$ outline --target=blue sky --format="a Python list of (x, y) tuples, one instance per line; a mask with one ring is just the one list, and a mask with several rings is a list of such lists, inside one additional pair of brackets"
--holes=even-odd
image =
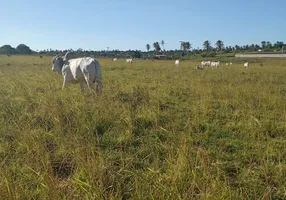
[(166, 49), (179, 49), (179, 40), (189, 41), (194, 48), (201, 47), (204, 40), (210, 40), (212, 45), (219, 39), (224, 41), (225, 45), (232, 45), (259, 44), (264, 40), (272, 42), (281, 41), (286, 42), (286, 17), (285, 12), (286, 0), (193, 0), (95, 0), (63, 0), (59, 1), (53, 0), (2, 0), (0, 4), (0, 22), (1, 26), (0, 35), (0, 45), (9, 44), (14, 47), (21, 43), (28, 45), (33, 50), (40, 50), (49, 48), (56, 49), (79, 49), (106, 50), (107, 48), (124, 50), (131, 49), (146, 50), (145, 46), (154, 42), (164, 40)]

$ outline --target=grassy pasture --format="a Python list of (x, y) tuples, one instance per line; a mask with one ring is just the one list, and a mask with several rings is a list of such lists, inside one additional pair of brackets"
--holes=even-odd
[(98, 59), (102, 66), (104, 90), (101, 96), (93, 98), (89, 93), (81, 95), (79, 85), (69, 85), (65, 90), (61, 90), (62, 77), (51, 71), (51, 57), (21, 56), (0, 56), (0, 199), (286, 199), (286, 60), (278, 59), (252, 59), (248, 69), (243, 69), (244, 60), (232, 58), (221, 58), (220, 61), (233, 62), (232, 66), (221, 65), (220, 69), (195, 70), (195, 65), (201, 61), (182, 61), (178, 69), (174, 67), (174, 61), (154, 61), (138, 60), (132, 64), (126, 64), (123, 59), (116, 61)]

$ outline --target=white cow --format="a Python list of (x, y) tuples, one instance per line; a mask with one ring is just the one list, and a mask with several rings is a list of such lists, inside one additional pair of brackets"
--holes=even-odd
[(244, 68), (248, 68), (249, 65), (247, 61), (245, 64), (244, 62)]
[(113, 58), (113, 61), (117, 61), (117, 58)]
[(232, 62), (228, 63), (231, 65), (232, 65)]
[(211, 67), (213, 68), (216, 67), (214, 68), (219, 68), (220, 64), (220, 61), (216, 62), (212, 61), (211, 63)]
[(230, 63), (226, 63), (226, 66), (230, 65), (228, 64)]
[(87, 57), (71, 59), (69, 55), (70, 55), (68, 51), (64, 57), (58, 55), (53, 58), (52, 63), (52, 71), (57, 72), (62, 75), (64, 79), (63, 82), (62, 89), (69, 83), (80, 83), (81, 92), (84, 93), (84, 83), (86, 82), (89, 88), (93, 91), (93, 87), (95, 82), (97, 83), (96, 90), (97, 93), (101, 92), (103, 87), (102, 80), (102, 74), (101, 67), (98, 61), (93, 58), (89, 57)]
[(132, 63), (133, 61), (133, 59), (131, 57), (130, 59), (126, 59), (127, 64), (128, 63)]
[(210, 67), (211, 65), (211, 61), (203, 61), (201, 62), (201, 66), (204, 66), (202, 67), (206, 66)]
[(180, 60), (175, 60), (175, 64), (177, 68), (178, 67), (180, 63)]

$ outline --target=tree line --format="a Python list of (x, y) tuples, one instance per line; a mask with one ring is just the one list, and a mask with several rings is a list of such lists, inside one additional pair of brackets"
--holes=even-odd
[(32, 51), (27, 45), (23, 44), (19, 44), (16, 48), (14, 48), (9, 45), (4, 45), (1, 47), (0, 48), (0, 54), (5, 54), (9, 55), (18, 54), (29, 54), (36, 53)]
[(35, 51), (30, 49), (27, 45), (21, 44), (14, 48), (9, 45), (3, 45), (0, 49), (0, 54), (15, 55), (15, 54), (28, 55), (33, 54), (46, 55), (50, 55), (63, 54), (68, 51), (73, 52), (77, 56), (93, 56), (97, 57), (118, 58), (155, 58), (156, 55), (166, 55), (165, 59), (171, 59), (191, 56), (192, 55), (198, 55), (204, 57), (213, 57), (218, 54), (233, 53), (238, 53), (255, 52), (259, 51), (264, 52), (281, 52), (285, 45), (283, 41), (278, 41), (272, 44), (271, 42), (267, 41), (262, 41), (260, 45), (259, 44), (243, 45), (226, 46), (222, 40), (218, 40), (213, 46), (209, 40), (204, 41), (201, 48), (192, 48), (192, 44), (188, 41), (180, 41), (179, 49), (171, 50), (165, 50), (165, 41), (163, 40), (160, 42), (154, 42), (151, 47), (150, 43), (145, 45), (146, 51), (135, 50), (131, 50), (123, 51), (117, 49), (115, 50), (104, 50), (98, 51), (88, 50), (84, 50), (80, 48), (76, 50), (70, 49), (63, 50), (47, 49), (39, 51)]
[[(285, 46), (284, 42), (280, 41), (275, 42), (277, 43), (272, 44), (271, 42), (267, 41), (263, 41), (262, 40), (261, 45), (255, 44), (239, 46), (240, 45), (230, 46), (225, 46), (223, 41), (219, 40), (212, 46), (210, 40), (205, 40), (202, 45), (202, 49), (199, 48), (191, 50), (194, 51), (201, 51), (199, 52), (208, 51), (214, 51), (218, 52), (221, 51), (225, 53), (236, 51), (246, 51), (251, 52), (260, 50), (266, 52), (282, 51), (281, 50), (284, 45)], [(192, 45), (190, 42), (186, 41), (180, 41), (181, 43), (180, 49), (184, 51), (188, 51), (192, 49)], [(153, 46), (155, 52), (165, 51), (160, 47), (160, 43), (159, 42), (155, 42), (154, 41)], [(146, 45), (147, 53), (150, 49), (151, 47), (149, 44)], [(161, 41), (161, 45), (164, 49), (164, 44), (165, 44), (164, 40)]]

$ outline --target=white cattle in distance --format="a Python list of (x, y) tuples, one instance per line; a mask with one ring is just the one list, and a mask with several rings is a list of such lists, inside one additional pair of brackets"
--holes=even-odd
[(211, 61), (202, 61), (201, 64), (202, 67), (208, 66), (209, 68), (211, 65)]
[(180, 60), (175, 60), (175, 64), (177, 68), (178, 67), (180, 63)]
[(247, 61), (245, 64), (244, 62), (244, 68), (248, 68), (249, 64)]
[(133, 59), (132, 58), (128, 58), (127, 60), (126, 58), (126, 63), (132, 63), (133, 61)]
[(76, 58), (72, 59), (71, 60), (70, 53), (68, 52), (63, 56), (58, 55), (53, 58), (52, 63), (52, 71), (56, 72), (62, 75), (63, 77), (63, 81), (62, 90), (69, 83), (79, 83), (80, 85), (81, 92), (84, 93), (84, 83), (86, 83), (91, 90), (92, 92), (94, 89), (94, 83), (97, 82), (96, 91), (97, 94), (101, 92), (103, 87), (102, 80), (102, 72), (101, 67), (98, 61), (93, 58), (89, 57)]
[(117, 58), (113, 58), (113, 61), (117, 61)]
[(211, 63), (211, 67), (213, 68), (216, 67), (214, 68), (219, 68), (220, 65), (220, 61), (214, 62), (213, 60)]

